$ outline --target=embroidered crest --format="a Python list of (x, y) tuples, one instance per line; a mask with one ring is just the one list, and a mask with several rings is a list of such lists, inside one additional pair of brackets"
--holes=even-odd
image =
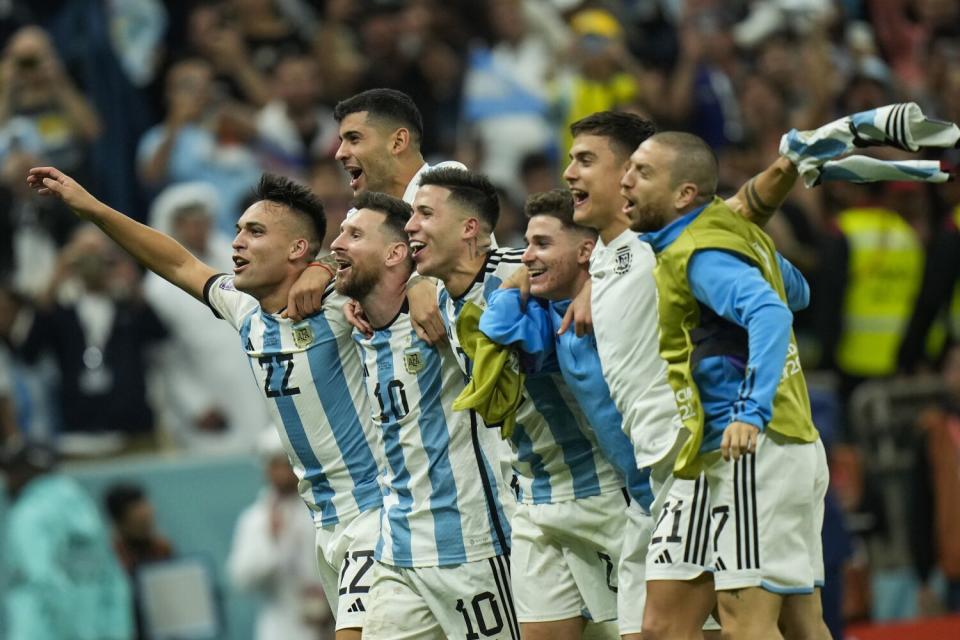
[(421, 352), (418, 347), (412, 347), (405, 350), (403, 355), (404, 361), (404, 367), (408, 374), (415, 375), (424, 368), (425, 362)]
[(617, 249), (615, 256), (615, 261), (614, 274), (621, 275), (629, 271), (632, 265), (632, 254), (630, 246), (624, 246)]
[(305, 348), (311, 345), (315, 341), (315, 336), (312, 327), (308, 324), (304, 324), (302, 325), (293, 327), (292, 331), (294, 343), (297, 348)]

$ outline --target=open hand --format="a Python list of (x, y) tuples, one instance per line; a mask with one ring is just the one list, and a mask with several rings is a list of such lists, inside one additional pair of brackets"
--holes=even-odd
[(94, 211), (103, 205), (74, 180), (54, 167), (33, 167), (29, 172), (26, 183), (41, 196), (55, 196), (61, 200), (79, 216), (86, 219), (91, 217)]

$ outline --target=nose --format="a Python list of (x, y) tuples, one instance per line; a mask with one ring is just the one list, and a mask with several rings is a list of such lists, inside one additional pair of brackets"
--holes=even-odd
[(528, 266), (533, 263), (535, 259), (534, 254), (533, 246), (528, 244), (523, 253), (521, 259), (524, 264)]
[(404, 231), (409, 235), (416, 232), (419, 228), (419, 223), (418, 219), (417, 214), (413, 214), (408, 220), (404, 227)]
[(331, 244), (331, 251), (342, 251), (346, 248), (343, 245), (343, 238), (344, 234), (342, 231), (334, 240)]
[(335, 155), (335, 160), (342, 162), (350, 155), (345, 151), (346, 141), (341, 140), (340, 144), (337, 149)]
[(565, 169), (562, 176), (564, 180), (568, 182), (577, 179), (577, 173), (575, 167), (575, 163), (572, 159)]
[(633, 186), (633, 169), (629, 168), (624, 174), (621, 179), (620, 184), (621, 189), (628, 190)]
[(231, 245), (233, 249), (237, 250), (243, 248), (243, 244), (241, 238), (242, 232), (238, 231), (235, 236), (233, 240)]

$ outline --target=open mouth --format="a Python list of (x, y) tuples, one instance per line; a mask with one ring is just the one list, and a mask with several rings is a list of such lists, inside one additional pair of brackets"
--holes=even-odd
[(528, 273), (531, 281), (535, 280), (546, 273), (547, 269), (545, 268), (529, 268)]
[(235, 274), (240, 273), (249, 264), (248, 260), (244, 259), (238, 255), (233, 255), (232, 258), (234, 264), (234, 268), (233, 270)]
[(355, 191), (359, 189), (360, 181), (363, 175), (363, 171), (362, 168), (355, 166), (345, 166), (345, 169), (351, 177), (350, 185), (351, 189)]
[(625, 201), (622, 210), (624, 213), (631, 217), (636, 208), (636, 203), (625, 194), (626, 193), (621, 192), (621, 194), (624, 198)]
[(352, 263), (344, 258), (339, 257), (335, 257), (338, 266), (337, 275), (342, 277), (347, 274), (352, 267)]
[(582, 206), (589, 198), (589, 193), (578, 189), (571, 189), (571, 193), (574, 201), (574, 207), (576, 208)]
[(426, 247), (426, 243), (420, 241), (416, 241), (410, 240), (409, 244), (411, 252), (411, 256), (416, 260), (418, 256)]

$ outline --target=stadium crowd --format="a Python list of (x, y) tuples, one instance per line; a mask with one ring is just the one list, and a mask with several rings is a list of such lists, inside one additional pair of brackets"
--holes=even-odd
[[(684, 130), (704, 139), (719, 158), (719, 195), (730, 196), (779, 158), (781, 136), (791, 129), (810, 130), (845, 115), (896, 102), (916, 102), (929, 117), (960, 123), (960, 3), (950, 0), (483, 0), (170, 0), (0, 2), (0, 346), (0, 441), (42, 440), (67, 459), (99, 459), (136, 453), (263, 454), (262, 431), (272, 421), (233, 334), (207, 309), (137, 263), (57, 199), (38, 196), (24, 180), (31, 167), (53, 165), (112, 207), (171, 236), (218, 273), (232, 271), (230, 243), (262, 173), (270, 172), (309, 186), (327, 212), (323, 249), (330, 250), (352, 205), (353, 190), (336, 105), (365, 90), (387, 87), (409, 94), (422, 115), (420, 150), (428, 163), (453, 160), (489, 177), (499, 195), (500, 212), (493, 235), (502, 247), (524, 247), (527, 197), (562, 187), (575, 135), (569, 125), (600, 111), (624, 111), (655, 122), (659, 131)], [(792, 189), (764, 229), (809, 283), (809, 306), (794, 314), (794, 331), (831, 472), (824, 536), (824, 614), (832, 632), (872, 616), (868, 585), (873, 565), (901, 531), (907, 544), (897, 550), (919, 578), (916, 613), (960, 612), (960, 541), (951, 533), (960, 521), (960, 288), (960, 180), (941, 184), (893, 181), (864, 185), (838, 181)], [(884, 398), (905, 416), (879, 434), (869, 409)], [(916, 154), (881, 146), (863, 152), (884, 160), (916, 159)], [(936, 150), (928, 155), (950, 169), (960, 165), (960, 149)], [(892, 506), (887, 486), (898, 486), (910, 497)]]

